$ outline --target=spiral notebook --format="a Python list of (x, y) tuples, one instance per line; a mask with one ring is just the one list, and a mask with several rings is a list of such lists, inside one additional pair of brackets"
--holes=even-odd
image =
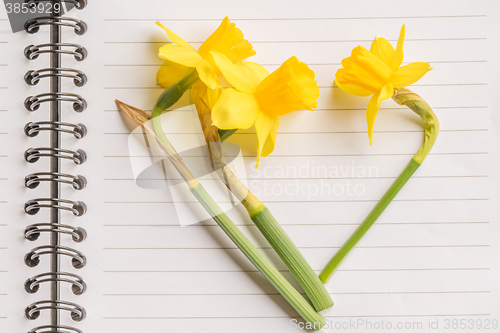
[[(365, 1), (200, 1), (62, 1), (63, 5), (77, 5), (62, 16), (31, 20), (24, 24), (26, 31), (12, 33), (6, 10), (0, 10), (0, 332), (64, 333), (135, 332), (298, 332), (301, 319), (211, 220), (181, 227), (172, 196), (161, 173), (169, 162), (159, 163), (160, 174), (143, 174), (140, 184), (133, 160), (151, 164), (148, 148), (133, 147), (133, 141), (145, 143), (143, 133), (117, 111), (114, 99), (148, 110), (162, 91), (154, 77), (162, 61), (157, 57), (158, 47), (171, 41), (154, 23), (159, 20), (197, 48), (227, 14), (258, 52), (252, 59), (272, 71), (293, 54), (315, 71), (321, 94), (317, 111), (299, 111), (282, 118), (275, 151), (253, 170), (255, 150), (247, 138), (255, 134), (252, 129), (237, 132), (232, 140), (242, 147), (248, 186), (265, 202), (318, 273), (382, 195), (422, 143), (422, 128), (418, 118), (389, 100), (383, 102), (377, 121), (373, 146), (369, 147), (364, 116), (367, 100), (344, 94), (331, 83), (341, 60), (357, 45), (368, 47), (377, 34), (395, 44), (401, 24), (406, 23), (405, 62), (428, 61), (434, 69), (411, 88), (433, 107), (443, 127), (437, 143), (420, 169), (341, 266), (327, 285), (335, 304), (325, 315), (332, 328), (324, 331), (365, 332), (393, 330), (404, 332), (497, 331), (500, 317), (499, 250), (499, 116), (499, 34), (500, 4), (496, 1)], [(175, 145), (188, 135), (200, 134), (199, 122), (191, 106), (183, 104), (167, 115), (163, 125)], [(292, 277), (238, 205), (229, 215), (288, 279)], [(311, 186), (334, 188), (338, 192), (312, 193)], [(291, 194), (272, 192), (287, 185), (295, 191)]]

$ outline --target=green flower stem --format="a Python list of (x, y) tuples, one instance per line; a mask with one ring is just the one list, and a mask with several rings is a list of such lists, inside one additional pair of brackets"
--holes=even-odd
[(218, 130), (220, 137), (220, 141), (223, 142), (237, 131), (239, 129), (235, 129), (225, 130), (220, 129)]
[(403, 171), (369, 214), (349, 238), (335, 254), (322, 271), (318, 277), (325, 283), (330, 279), (334, 272), (351, 250), (365, 234), (378, 218), (422, 163), (434, 144), (437, 138), (439, 130), (439, 123), (437, 118), (428, 104), (419, 96), (408, 89), (402, 88), (394, 94), (393, 98), (398, 104), (406, 106), (419, 115), (426, 124), (424, 132), (424, 142), (419, 150), (413, 157)]
[(240, 249), (245, 255), (268, 279), (274, 286), (307, 322), (311, 323), (316, 331), (323, 327), (324, 318), (318, 313), (313, 308), (310, 304), (276, 269), (238, 228), (234, 224), (218, 206), (200, 184), (190, 189), (198, 200), (211, 215), (216, 222)]
[(195, 68), (189, 68), (185, 74), (174, 84), (168, 88), (164, 90), (157, 100), (154, 108), (152, 117), (154, 118), (173, 105), (181, 98), (186, 91), (192, 87), (195, 83), (199, 81), (199, 77), (197, 72)]
[(319, 311), (329, 308), (333, 305), (333, 301), (325, 287), (299, 250), (266, 206), (262, 204), (259, 209), (253, 211), (248, 210), (250, 217), (260, 231), (288, 268), (292, 274), (306, 293), (313, 304), (314, 308)]
[(196, 104), (199, 117), (207, 144), (213, 169), (215, 170), (220, 179), (235, 196), (245, 207), (250, 217), (262, 234), (279, 256), (303, 289), (311, 301), (317, 312), (328, 308), (333, 305), (333, 301), (325, 287), (299, 250), (266, 206), (256, 197), (252, 194), (225, 163), (223, 157), (223, 153), (221, 143), (220, 130), (212, 124), (210, 108), (200, 99)]
[[(263, 274), (300, 315), (316, 330), (321, 329), (324, 325), (324, 319), (311, 305), (283, 276), (235, 225), (210, 196), (185, 165), (182, 159), (176, 152), (163, 131), (158, 117), (152, 118), (152, 122), (147, 122), (150, 118), (148, 114), (141, 110), (117, 101), (118, 108), (130, 118), (142, 126), (150, 133), (154, 135), (161, 148), (186, 182), (193, 194), (215, 221), (259, 271)], [(153, 127), (149, 124), (153, 122)]]

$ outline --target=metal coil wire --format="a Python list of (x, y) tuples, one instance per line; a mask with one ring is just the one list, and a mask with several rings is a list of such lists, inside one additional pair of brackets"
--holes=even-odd
[(77, 94), (67, 93), (44, 93), (36, 95), (27, 97), (24, 104), (28, 111), (34, 111), (38, 110), (41, 104), (47, 102), (56, 101), (73, 102), (73, 108), (75, 112), (83, 112), (87, 108), (87, 104), (86, 100)]
[(25, 177), (25, 186), (31, 189), (33, 189), (39, 186), (40, 182), (46, 181), (50, 182), (50, 181), (64, 184), (68, 184), (72, 186), (76, 190), (81, 190), (86, 187), (87, 182), (85, 177), (80, 175), (75, 175), (77, 176), (62, 173), (44, 172), (40, 172), (31, 174)]
[(86, 312), (83, 307), (74, 303), (60, 300), (55, 301), (49, 300), (44, 300), (42, 301), (38, 301), (31, 304), (25, 309), (25, 315), (27, 319), (33, 320), (37, 319), (40, 315), (40, 311), (45, 310), (57, 309), (62, 310), (69, 311), (71, 316), (72, 320), (78, 322), (82, 320), (86, 317)]
[(53, 281), (64, 282), (71, 284), (71, 289), (74, 295), (79, 295), (83, 294), (86, 290), (86, 285), (82, 278), (75, 274), (63, 272), (51, 272), (49, 273), (45, 273), (39, 274), (30, 278), (26, 280), (24, 285), (26, 292), (32, 294), (36, 293), (39, 289), (41, 283), (49, 282)]
[(77, 139), (81, 139), (86, 136), (87, 132), (87, 127), (83, 124), (80, 123), (76, 124), (62, 122), (40, 121), (38, 122), (31, 122), (26, 124), (24, 130), (25, 134), (29, 137), (33, 137), (38, 136), (39, 132), (46, 131), (58, 131), (62, 133), (66, 133), (71, 134)]
[(24, 238), (29, 241), (38, 241), (43, 233), (51, 236), (46, 238), (49, 244), (38, 246), (29, 251), (23, 259), (28, 268), (38, 266), (43, 255), (49, 262), (51, 271), (38, 274), (26, 280), (24, 286), (27, 293), (34, 294), (38, 292), (42, 284), (50, 285), (50, 300), (40, 300), (29, 305), (25, 310), (26, 319), (34, 320), (40, 317), (42, 311), (48, 311), (50, 319), (48, 324), (31, 329), (28, 333), (83, 333), (79, 329), (62, 324), (59, 317), (60, 312), (68, 311), (73, 321), (79, 322), (86, 317), (85, 309), (79, 305), (60, 299), (60, 284), (69, 284), (74, 295), (82, 295), (88, 287), (81, 277), (75, 274), (59, 271), (61, 257), (70, 258), (72, 266), (77, 269), (83, 268), (87, 261), (86, 257), (78, 250), (62, 245), (60, 237), (70, 237), (76, 244), (86, 240), (87, 231), (83, 228), (60, 223), (59, 211), (67, 211), (78, 217), (86, 213), (87, 207), (84, 202), (61, 199), (61, 184), (69, 185), (75, 190), (83, 190), (88, 182), (84, 176), (62, 173), (60, 160), (67, 159), (78, 165), (84, 163), (87, 159), (86, 151), (80, 149), (72, 150), (61, 148), (61, 133), (71, 134), (77, 139), (83, 139), (87, 133), (87, 127), (80, 123), (73, 124), (61, 121), (61, 106), (69, 102), (75, 112), (83, 112), (87, 107), (87, 101), (78, 94), (61, 92), (61, 80), (70, 79), (76, 87), (83, 87), (88, 80), (84, 72), (70, 68), (65, 68), (60, 64), (65, 54), (71, 56), (77, 61), (83, 61), (87, 56), (87, 49), (79, 44), (62, 43), (63, 28), (71, 28), (76, 35), (82, 35), (89, 29), (84, 21), (70, 17), (62, 17), (63, 3), (69, 4), (80, 10), (86, 7), (88, 0), (24, 0), (30, 9), (43, 3), (50, 4), (51, 12), (47, 15), (26, 20), (24, 27), (27, 34), (35, 34), (45, 26), (50, 27), (50, 42), (36, 45), (28, 45), (24, 50), (25, 57), (29, 60), (34, 60), (45, 54), (49, 55), (50, 67), (27, 71), (24, 77), (25, 82), (32, 87), (44, 79), (50, 80), (50, 92), (27, 97), (23, 103), (28, 111), (38, 111), (43, 104), (47, 104), (50, 112), (50, 120), (29, 122), (24, 126), (24, 133), (29, 137), (36, 137), (41, 132), (46, 131), (50, 140), (49, 147), (29, 148), (24, 153), (25, 160), (30, 163), (35, 163), (42, 157), (48, 157), (50, 168), (47, 172), (37, 172), (27, 175), (24, 180), (25, 187), (35, 190), (42, 182), (49, 183), (50, 196), (46, 198), (38, 198), (27, 201), (24, 206), (24, 211), (31, 216), (46, 208), (49, 212), (49, 222), (29, 224), (24, 231)]
[(26, 73), (24, 77), (25, 82), (29, 85), (36, 85), (40, 80), (44, 78), (57, 77), (68, 78), (73, 79), (75, 86), (80, 87), (84, 86), (88, 80), (86, 75), (81, 71), (69, 68), (44, 68), (37, 70), (31, 70)]
[(86, 230), (80, 227), (76, 227), (63, 224), (40, 223), (36, 223), (30, 225), (26, 227), (24, 234), (25, 238), (30, 241), (34, 241), (37, 240), (42, 232), (52, 233), (55, 232), (62, 234), (66, 234), (70, 235), (74, 242), (79, 243), (86, 239), (87, 235)]
[(86, 264), (86, 257), (80, 252), (72, 248), (64, 246), (47, 245), (43, 245), (35, 248), (25, 255), (24, 259), (25, 263), (28, 267), (36, 267), (40, 262), (40, 255), (51, 254), (65, 255), (71, 257), (71, 262), (74, 268), (78, 269), (83, 268)]
[(49, 53), (53, 53), (73, 55), (76, 61), (81, 61), (85, 60), (88, 54), (86, 48), (78, 44), (68, 43), (45, 43), (36, 45), (32, 44), (27, 46), (24, 51), (25, 57), (29, 60), (33, 60), (38, 58), (40, 54)]
[(88, 29), (87, 24), (83, 21), (74, 18), (68, 17), (61, 17), (41, 16), (43, 17), (38, 17), (25, 21), (24, 28), (27, 33), (32, 34), (39, 32), (41, 26), (48, 25), (55, 25), (69, 27), (74, 29), (75, 34), (79, 35), (83, 35)]
[[(64, 199), (52, 198), (37, 198), (26, 202), (24, 208), (25, 212), (30, 215), (34, 215), (38, 213), (41, 208), (51, 208), (68, 211), (72, 212), (75, 216), (79, 217), (85, 214), (87, 208), (84, 202), (78, 201), (73, 201)], [(45, 204), (42, 202), (47, 202)]]
[(42, 147), (38, 148), (30, 148), (25, 151), (24, 157), (26, 161), (30, 163), (34, 163), (38, 161), (40, 157), (56, 157), (62, 159), (68, 159), (79, 165), (83, 163), (87, 160), (87, 156), (85, 150), (77, 149), (76, 151), (57, 148)]

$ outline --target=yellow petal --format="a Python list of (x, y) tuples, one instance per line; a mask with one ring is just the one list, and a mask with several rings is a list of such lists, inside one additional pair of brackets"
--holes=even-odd
[(190, 98), (191, 104), (196, 104), (200, 98), (201, 98), (206, 106), (211, 110), (217, 101), (222, 91), (222, 88), (215, 89), (211, 89), (206, 86), (206, 84), (201, 81), (199, 81), (191, 87), (190, 92)]
[(394, 58), (395, 51), (392, 45), (384, 38), (382, 38), (376, 37), (371, 46), (370, 51), (372, 53), (384, 62), (386, 65), (390, 67)]
[(277, 132), (279, 125), (280, 117), (273, 117), (273, 125), (271, 128), (271, 130), (262, 150), (262, 154), (260, 154), (264, 157), (266, 157), (273, 152), (275, 145)]
[(212, 110), (212, 120), (217, 127), (221, 129), (236, 129), (234, 128), (246, 129), (253, 126), (258, 115), (261, 112), (255, 97), (251, 94), (239, 92), (232, 88), (224, 90)]
[(366, 113), (366, 117), (368, 128), (368, 133), (370, 144), (372, 146), (373, 138), (373, 133), (376, 116), (378, 112), (380, 105), (382, 101), (389, 98), (393, 96), (394, 92), (394, 88), (391, 84), (387, 84), (382, 88), (380, 92), (373, 95), (368, 104)]
[(370, 145), (372, 145), (373, 141), (373, 132), (375, 120), (380, 106), (380, 102), (378, 102), (378, 99), (380, 94), (376, 92), (370, 99), (367, 108), (366, 113), (366, 117), (368, 129), (368, 133)]
[[(258, 139), (258, 145), (257, 158), (256, 169), (260, 163), (260, 156), (267, 156), (274, 148), (274, 144), (276, 133), (274, 133), (274, 138), (269, 139), (270, 134), (274, 128), (277, 132), (277, 126), (279, 123), (279, 117), (274, 117), (262, 111), (258, 116), (255, 122), (255, 127)], [(266, 148), (267, 155), (263, 155), (263, 151), (268, 139), (271, 141)], [(278, 122), (275, 125), (275, 119), (278, 118)]]
[(374, 92), (368, 90), (355, 84), (347, 82), (348, 83), (342, 83), (337, 79), (335, 79), (335, 83), (339, 88), (348, 93), (351, 94), (358, 96), (365, 97), (373, 94)]
[(303, 109), (312, 110), (318, 106), (317, 99), (319, 96), (319, 88), (315, 79), (315, 74), (305, 63), (299, 62), (296, 57), (292, 57), (285, 61), (280, 67), (265, 78), (258, 86), (255, 92), (256, 97), (262, 110), (272, 116), (280, 116), (290, 112)]
[(401, 65), (403, 61), (403, 47), (405, 36), (405, 26), (404, 23), (401, 29), (396, 48), (394, 58), (390, 67), (394, 73), (400, 65), (401, 67)]
[(371, 74), (378, 80), (381, 82), (387, 82), (392, 74), (390, 67), (385, 64), (382, 60), (377, 57), (372, 53), (363, 47), (359, 46), (353, 50), (352, 54), (354, 58), (352, 63), (353, 69), (357, 71), (355, 65), (358, 65)]
[(236, 67), (243, 71), (248, 80), (252, 82), (251, 84), (257, 86), (263, 79), (269, 75), (269, 71), (265, 68), (259, 64), (254, 62), (248, 61), (242, 61), (235, 63)]
[(196, 69), (200, 78), (200, 80), (206, 84), (209, 88), (214, 89), (221, 88), (220, 84), (213, 68), (207, 61), (203, 60), (196, 65)]
[(225, 30), (226, 30), (230, 22), (228, 18), (228, 16), (226, 16), (222, 21), (218, 28), (203, 42), (199, 49), (200, 54), (205, 54), (212, 50), (214, 45), (218, 39), (221, 39)]
[(223, 89), (219, 88), (217, 89), (207, 89), (207, 99), (206, 103), (209, 108), (212, 109), (215, 105), (219, 98)]
[(182, 47), (196, 51), (189, 43), (176, 34), (161, 23), (159, 21), (155, 21), (157, 25), (164, 29), (171, 41), (181, 47)]
[(263, 67), (255, 63), (251, 65), (235, 65), (223, 54), (213, 50), (211, 53), (215, 62), (223, 75), (229, 83), (242, 92), (253, 93), (260, 82), (261, 82), (263, 74), (267, 72)]
[(236, 28), (235, 24), (230, 22), (226, 15), (221, 24), (213, 34), (202, 44), (198, 50), (199, 54), (203, 56), (207, 61), (211, 62), (211, 58), (208, 53), (211, 51), (217, 51), (227, 56), (232, 63), (236, 63), (240, 61), (256, 54), (251, 45), (248, 41), (244, 39), (244, 36), (240, 29)]
[(405, 87), (414, 83), (424, 76), (428, 71), (432, 70), (429, 63), (421, 62), (415, 62), (398, 68), (391, 78), (391, 82), (395, 88), (399, 89), (400, 88)]
[(157, 82), (164, 88), (168, 88), (179, 80), (185, 73), (189, 67), (184, 66), (170, 61), (166, 60), (160, 68), (157, 73)]
[(186, 48), (171, 44), (166, 44), (160, 48), (159, 53), (159, 57), (188, 67), (196, 67), (197, 64), (203, 60), (203, 59), (196, 51), (192, 50)]
[(379, 91), (385, 84), (389, 82), (392, 72), (390, 68), (380, 59), (365, 48), (361, 46), (357, 46), (352, 52), (350, 57), (348, 57), (342, 60), (343, 69), (340, 69), (337, 74), (337, 78), (340, 83), (352, 83), (363, 88), (371, 91), (374, 93)]

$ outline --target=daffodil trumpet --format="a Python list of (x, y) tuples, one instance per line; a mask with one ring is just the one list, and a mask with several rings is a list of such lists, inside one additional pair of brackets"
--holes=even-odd
[(211, 109), (199, 95), (195, 103), (209, 152), (209, 155), (212, 166), (221, 180), (227, 187), (244, 206), (248, 214), (259, 230), (282, 260), (303, 289), (311, 301), (316, 311), (321, 311), (330, 307), (333, 305), (333, 300), (323, 284), (294, 243), (269, 210), (256, 196), (252, 194), (236, 176), (231, 169), (223, 160), (223, 154), (221, 144), (221, 140), (218, 128), (212, 124)]
[(191, 173), (166, 136), (162, 131), (158, 132), (157, 128), (152, 127), (149, 121), (152, 118), (144, 111), (121, 102), (116, 101), (119, 110), (125, 114), (126, 116), (145, 128), (149, 133), (154, 135), (158, 144), (189, 187), (190, 191), (194, 196), (233, 242), (262, 274), (266, 277), (279, 292), (292, 306), (310, 325), (313, 329), (318, 330), (324, 326), (324, 319), (311, 305), (283, 276), (255, 246), (251, 242), (244, 234), (229, 218), (210, 196), (196, 178)]
[(414, 173), (418, 169), (433, 146), (438, 136), (439, 130), (439, 123), (438, 119), (428, 104), (418, 95), (403, 87), (395, 93), (392, 98), (397, 103), (408, 107), (422, 118), (426, 125), (424, 132), (424, 142), (420, 148), (381, 199), (365, 219), (348, 239), (335, 254), (322, 271), (318, 277), (326, 284), (343, 260), (374, 223)]
[(368, 104), (366, 115), (370, 144), (372, 144), (374, 123), (381, 101), (390, 98), (400, 105), (405, 105), (417, 114), (425, 122), (424, 141), (421, 147), (370, 213), (349, 238), (334, 255), (319, 275), (321, 280), (326, 283), (348, 254), (374, 223), (422, 163), (436, 141), (439, 130), (439, 122), (431, 108), (422, 98), (405, 87), (417, 81), (431, 69), (428, 63), (417, 62), (402, 66), (403, 56), (403, 46), (406, 26), (402, 26), (396, 49), (395, 50), (385, 38), (376, 38), (369, 51), (362, 46), (358, 46), (352, 51), (352, 55), (342, 61), (342, 67), (337, 71), (335, 81), (338, 87), (348, 93), (360, 96), (366, 96), (373, 95)]

